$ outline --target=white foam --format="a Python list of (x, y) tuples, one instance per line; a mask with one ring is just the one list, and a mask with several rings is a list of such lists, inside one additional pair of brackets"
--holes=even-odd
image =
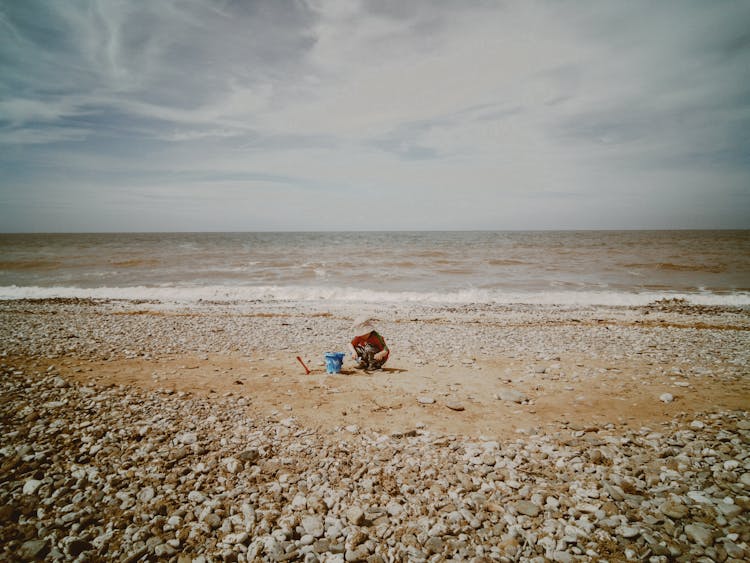
[(501, 304), (641, 306), (662, 299), (684, 299), (691, 304), (741, 306), (750, 305), (750, 292), (738, 292), (723, 294), (704, 292), (689, 293), (651, 292), (574, 291), (512, 292), (500, 290), (469, 289), (449, 292), (381, 291), (344, 287), (306, 286), (214, 286), (184, 287), (170, 286), (148, 287), (143, 286), (86, 288), (76, 287), (48, 287), (6, 286), (0, 288), (0, 300), (26, 299), (64, 298), (122, 299), (127, 300), (155, 300), (165, 302), (232, 301), (289, 301), (308, 302), (329, 301), (347, 303)]

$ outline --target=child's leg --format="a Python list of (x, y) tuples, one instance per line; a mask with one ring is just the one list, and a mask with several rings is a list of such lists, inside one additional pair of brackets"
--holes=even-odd
[(376, 353), (377, 355), (377, 350), (371, 345), (368, 344), (363, 347), (356, 347), (356, 350), (359, 357), (359, 367), (366, 369), (376, 369), (380, 367), (383, 362), (379, 362), (373, 358)]

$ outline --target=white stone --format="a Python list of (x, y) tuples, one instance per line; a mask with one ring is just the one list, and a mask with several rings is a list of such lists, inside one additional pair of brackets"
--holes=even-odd
[(302, 493), (298, 493), (292, 501), (291, 506), (293, 510), (301, 510), (307, 507), (307, 498)]
[(640, 534), (640, 530), (633, 526), (621, 526), (618, 530), (619, 535), (625, 538), (632, 538), (636, 537)]
[(197, 434), (194, 432), (182, 432), (177, 434), (175, 438), (177, 442), (185, 445), (189, 445), (194, 444), (198, 441)]
[(143, 503), (147, 503), (151, 501), (155, 496), (155, 492), (153, 487), (147, 486), (141, 490), (138, 494), (138, 500)]
[(302, 526), (306, 533), (311, 535), (317, 538), (323, 536), (325, 530), (323, 521), (321, 517), (317, 515), (308, 515), (303, 517), (301, 522)]
[(669, 393), (664, 393), (659, 396), (660, 401), (664, 402), (665, 403), (671, 403), (674, 399), (673, 395)]
[(223, 542), (230, 545), (244, 544), (248, 542), (249, 536), (247, 532), (241, 532), (237, 533), (230, 533), (225, 535), (222, 539)]
[(205, 495), (199, 491), (192, 490), (188, 494), (188, 500), (194, 503), (199, 504), (203, 503), (206, 499)]
[(551, 555), (551, 560), (556, 563), (573, 563), (574, 559), (573, 555), (566, 552), (560, 551), (554, 551)]
[(717, 509), (725, 516), (730, 519), (740, 515), (744, 511), (741, 507), (733, 503), (729, 503), (722, 501), (717, 504)]
[(417, 401), (421, 404), (433, 404), (435, 403), (435, 399), (431, 397), (427, 396), (420, 396)]
[(589, 536), (583, 529), (573, 525), (566, 525), (564, 528), (564, 532), (566, 536), (578, 539), (578, 538), (585, 539)]
[(23, 489), (23, 493), (28, 495), (35, 494), (42, 484), (42, 481), (34, 479), (30, 479), (25, 482)]
[(387, 512), (392, 516), (396, 517), (403, 513), (403, 509), (402, 505), (395, 501), (390, 501), (386, 507)]
[(242, 469), (242, 463), (234, 457), (229, 457), (222, 460), (223, 465), (229, 473), (235, 474)]
[(712, 545), (714, 540), (714, 532), (709, 526), (700, 523), (687, 524), (684, 529), (685, 533), (690, 540), (702, 546), (706, 547)]
[(512, 389), (502, 389), (495, 395), (496, 399), (520, 404), (528, 400), (528, 397), (523, 393), (519, 391)]
[(365, 518), (363, 510), (358, 506), (353, 506), (347, 510), (346, 514), (347, 520), (351, 523), (355, 525), (360, 525), (364, 522)]
[(530, 517), (534, 517), (538, 515), (541, 509), (539, 506), (531, 502), (522, 500), (515, 502), (514, 506), (515, 510), (519, 513)]
[(47, 408), (58, 408), (64, 406), (66, 403), (66, 401), (52, 401), (43, 404), (42, 407)]
[(688, 491), (687, 496), (696, 502), (704, 504), (710, 504), (712, 503), (711, 499), (701, 492), (699, 491)]

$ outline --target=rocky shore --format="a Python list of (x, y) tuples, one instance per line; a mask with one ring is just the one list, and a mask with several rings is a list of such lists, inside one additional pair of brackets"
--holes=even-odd
[[(629, 421), (557, 425), (506, 435), (438, 431), (433, 423), (405, 417), (396, 431), (363, 422), (317, 426), (308, 424), (301, 408), (263, 408), (252, 392), (197, 393), (158, 381), (151, 387), (97, 379), (97, 373), (72, 369), (83, 361), (134, 358), (144, 362), (172, 353), (268, 355), (303, 344), (310, 355), (341, 339), (350, 320), (348, 311), (297, 306), (206, 305), (192, 309), (164, 308), (161, 304), (49, 302), (1, 303), (0, 470), (0, 558), (11, 561), (449, 561), (746, 561), (750, 555), (750, 406), (747, 391), (750, 323), (747, 310), (680, 310), (680, 304), (642, 309), (537, 310), (533, 308), (376, 310), (401, 355), (411, 355), (402, 377), (414, 369), (426, 374), (462, 367), (487, 379), (491, 367), (480, 360), (503, 354), (515, 357), (523, 374), (513, 383), (529, 416), (541, 416), (538, 393), (525, 373), (559, 378), (563, 385), (591, 382), (602, 374), (588, 366), (603, 358), (621, 367), (634, 354), (677, 391), (707, 379), (738, 395), (731, 410), (719, 404), (697, 412), (684, 402), (657, 424), (641, 425), (636, 411)], [(425, 344), (444, 342), (449, 335), (445, 356), (430, 358)], [(258, 374), (259, 383), (286, 391), (273, 372)], [(567, 370), (565, 354), (575, 354), (579, 363)], [(433, 406), (413, 400), (414, 408), (425, 411)], [(438, 404), (451, 402), (435, 392)]]

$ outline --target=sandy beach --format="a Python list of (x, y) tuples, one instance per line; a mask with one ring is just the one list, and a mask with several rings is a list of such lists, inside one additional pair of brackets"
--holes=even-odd
[[(273, 560), (336, 561), (574, 561), (579, 560), (740, 561), (749, 556), (750, 410), (750, 315), (747, 308), (693, 306), (678, 300), (639, 307), (395, 304), (354, 309), (352, 305), (303, 302), (206, 302), (183, 304), (148, 301), (55, 299), (0, 302), (0, 347), (3, 375), (0, 465), (0, 527), (5, 559), (229, 561)], [(341, 374), (326, 375), (323, 353), (345, 350), (352, 318), (364, 313), (374, 316), (392, 351), (385, 370), (364, 373), (346, 360)], [(308, 376), (295, 357), (299, 355), (313, 372)]]

